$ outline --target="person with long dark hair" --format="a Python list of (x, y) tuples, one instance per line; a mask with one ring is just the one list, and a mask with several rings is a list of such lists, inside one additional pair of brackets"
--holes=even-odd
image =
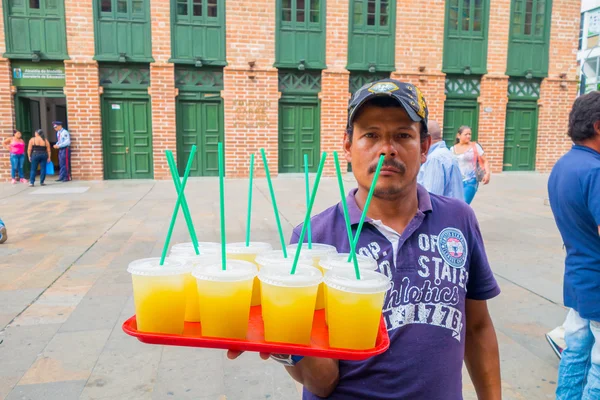
[(13, 130), (13, 134), (11, 138), (6, 138), (3, 142), (4, 147), (10, 152), (11, 172), (11, 183), (15, 184), (20, 181), (22, 183), (27, 183), (23, 170), (25, 157), (25, 143), (22, 137), (22, 133), (18, 130)]
[(31, 162), (30, 179), (29, 187), (33, 187), (35, 183), (35, 179), (38, 166), (40, 167), (40, 185), (45, 187), (46, 167), (46, 163), (50, 161), (50, 157), (51, 151), (50, 144), (46, 138), (44, 133), (41, 129), (35, 130), (35, 136), (29, 141), (28, 152), (29, 161)]
[(472, 131), (470, 127), (466, 125), (459, 127), (455, 141), (455, 145), (450, 149), (457, 159), (463, 178), (463, 185), (465, 201), (468, 205), (471, 203), (478, 189), (480, 181), (485, 185), (489, 183), (490, 179), (490, 167), (488, 161), (484, 155), (484, 150), (478, 143), (471, 141)]

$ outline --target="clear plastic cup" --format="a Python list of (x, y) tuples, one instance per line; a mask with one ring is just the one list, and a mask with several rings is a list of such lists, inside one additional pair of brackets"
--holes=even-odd
[(368, 270), (361, 270), (361, 280), (356, 279), (355, 272), (344, 268), (338, 268), (328, 273), (325, 278), (325, 283), (327, 287), (327, 298), (329, 334), (329, 343), (331, 347), (348, 349), (361, 350), (374, 348), (380, 323), (385, 294), (391, 285), (390, 280), (387, 276), (377, 272)]
[[(318, 243), (313, 243), (310, 250), (307, 243), (303, 243), (301, 251), (301, 256), (304, 255), (312, 258), (314, 266), (319, 269), (322, 273), (324, 275), (326, 271), (320, 268), (320, 260), (338, 252), (335, 247), (330, 245)], [(324, 286), (322, 283), (319, 288), (315, 308), (315, 310), (319, 310), (325, 308), (324, 293)], [(289, 255), (292, 259), (295, 252), (298, 246), (297, 244), (292, 244), (287, 247)]]
[(196, 280), (192, 275), (193, 269), (199, 266), (219, 263), (221, 259), (220, 254), (207, 254), (205, 255), (195, 255), (191, 256), (187, 255), (178, 255), (170, 256), (169, 259), (173, 259), (179, 261), (185, 265), (187, 272), (184, 279), (184, 287), (186, 302), (186, 307), (184, 320), (187, 322), (200, 322), (200, 313), (198, 291)]
[[(319, 266), (326, 276), (329, 271), (341, 269), (342, 270), (347, 270), (354, 271), (354, 265), (353, 261), (348, 262), (349, 253), (337, 253), (328, 255), (325, 259), (321, 259)], [(373, 259), (367, 256), (357, 255), (357, 259), (360, 270), (368, 270), (373, 271), (377, 270), (378, 266), (377, 262)], [(327, 287), (324, 283), (322, 284), (325, 313), (325, 318), (326, 324), (328, 324)]]
[[(227, 244), (227, 259), (234, 259), (246, 261), (254, 263), (258, 268), (259, 266), (256, 262), (257, 255), (272, 250), (272, 246), (268, 243), (262, 242), (250, 242), (248, 247), (245, 242), (239, 242)], [(260, 286), (260, 282), (256, 276), (254, 279), (251, 306), (256, 306), (261, 304)]]
[(183, 334), (186, 304), (185, 291), (185, 276), (189, 271), (187, 267), (179, 261), (167, 258), (161, 267), (159, 258), (147, 258), (134, 261), (130, 263), (127, 270), (132, 276), (133, 292), (135, 305), (137, 326), (139, 331), (160, 333), (177, 334)]
[(299, 264), (294, 275), (291, 275), (292, 261), (263, 266), (258, 275), (262, 285), (262, 315), (264, 323), (265, 341), (308, 345), (310, 341), (316, 299), (318, 287), (322, 280), (322, 273), (317, 269), (307, 264)]
[[(261, 253), (257, 255), (255, 261), (259, 268), (270, 265), (282, 263), (289, 263), (290, 269), (291, 272), (291, 262), (294, 258), (294, 254), (288, 252), (288, 258), (284, 257), (282, 250), (272, 250)], [(305, 264), (312, 265), (312, 258), (304, 254), (303, 255), (304, 251), (301, 251), (299, 261), (301, 264)]]
[(200, 266), (195, 268), (192, 274), (197, 279), (202, 336), (240, 339), (245, 339), (247, 333), (253, 280), (257, 273), (257, 268), (253, 263), (239, 260), (227, 260), (227, 270), (222, 270), (221, 263)]
[[(169, 256), (186, 256), (184, 255), (194, 256), (196, 255), (194, 247), (192, 242), (186, 242), (173, 245), (170, 251)], [(198, 242), (199, 250), (200, 255), (211, 254), (216, 254), (221, 251), (221, 247), (220, 243), (212, 242)]]

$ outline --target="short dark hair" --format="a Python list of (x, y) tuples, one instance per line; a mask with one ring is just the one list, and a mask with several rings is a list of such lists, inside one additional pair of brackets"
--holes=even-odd
[[(391, 97), (382, 97), (376, 97), (366, 102), (356, 111), (356, 115), (354, 116), (353, 121), (356, 121), (360, 116), (364, 110), (365, 106), (372, 106), (382, 108), (399, 108), (403, 110), (405, 109), (398, 103), (398, 101)], [(419, 126), (421, 126), (420, 135), (422, 141), (426, 139), (429, 135), (426, 127), (422, 121)], [(350, 142), (352, 142), (353, 136), (354, 131), (353, 124), (349, 124), (346, 129), (346, 133), (348, 137)]]
[(587, 140), (592, 138), (597, 134), (594, 127), (594, 124), (600, 121), (600, 91), (594, 91), (581, 96), (575, 100), (569, 116), (569, 121), (568, 134), (572, 140), (575, 143)]

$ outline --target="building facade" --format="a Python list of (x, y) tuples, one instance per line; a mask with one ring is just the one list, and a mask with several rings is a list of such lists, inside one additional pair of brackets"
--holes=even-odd
[[(164, 150), (174, 150), (182, 170), (192, 145), (199, 146), (191, 175), (206, 176), (217, 175), (217, 142), (224, 141), (227, 177), (247, 177), (250, 155), (265, 147), (273, 174), (303, 172), (303, 155), (308, 154), (310, 168), (315, 171), (321, 151), (341, 150), (349, 96), (362, 85), (385, 76), (412, 82), (422, 90), (429, 104), (431, 118), (443, 125), (445, 139), (452, 143), (459, 125), (471, 125), (476, 140), (484, 147), (494, 171), (547, 171), (570, 146), (566, 133), (568, 111), (577, 94), (577, 42), (580, 25), (580, 3), (575, 0), (405, 0), (9, 0), (1, 0), (0, 55), (0, 123), (6, 136), (14, 126), (28, 138), (38, 127), (50, 133), (49, 141), (55, 140), (50, 121), (62, 119), (71, 133), (73, 178), (80, 179), (169, 179)], [(9, 159), (3, 148), (0, 159), (0, 180), (9, 178)], [(333, 175), (334, 167), (329, 164), (325, 173)]]
[(600, 0), (583, 0), (581, 6), (581, 17), (579, 43), (577, 57), (579, 65), (580, 87), (580, 94), (588, 93), (594, 90), (600, 90)]

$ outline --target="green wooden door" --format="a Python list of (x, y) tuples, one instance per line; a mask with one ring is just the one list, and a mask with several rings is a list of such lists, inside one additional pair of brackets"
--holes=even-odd
[(316, 172), (319, 159), (320, 143), (320, 110), (318, 104), (302, 103), (288, 103), (280, 102), (279, 119), (279, 172), (283, 173), (304, 172), (304, 164), (303, 160), (304, 154), (308, 154), (309, 170), (312, 172)]
[(223, 105), (221, 101), (216, 102), (198, 101), (179, 101), (177, 108), (177, 145), (178, 165), (179, 173), (183, 175), (192, 146), (197, 145), (197, 152), (190, 171), (190, 176), (218, 176), (218, 143), (224, 141), (223, 117)]
[(455, 101), (449, 100), (445, 102), (444, 113), (443, 137), (449, 147), (453, 146), (459, 128), (464, 125), (470, 126), (472, 131), (472, 140), (475, 141), (478, 139), (478, 117), (479, 113), (478, 104), (475, 100)]
[(145, 179), (153, 177), (152, 164), (152, 136), (150, 126), (149, 104), (147, 100), (135, 100), (113, 99), (108, 98), (104, 100), (102, 113), (105, 148), (104, 152), (105, 168), (105, 178), (110, 179)]
[(67, 53), (64, 4), (64, 0), (5, 0), (3, 3), (5, 16), (7, 52), (3, 55), (8, 58), (23, 58), (32, 59), (32, 53), (37, 53), (39, 59), (44, 60), (50, 59), (55, 60), (68, 58)]
[(537, 108), (534, 102), (530, 104), (523, 102), (525, 104), (519, 104), (519, 102), (509, 102), (507, 109), (506, 119), (503, 170), (508, 171), (535, 171), (537, 132)]

